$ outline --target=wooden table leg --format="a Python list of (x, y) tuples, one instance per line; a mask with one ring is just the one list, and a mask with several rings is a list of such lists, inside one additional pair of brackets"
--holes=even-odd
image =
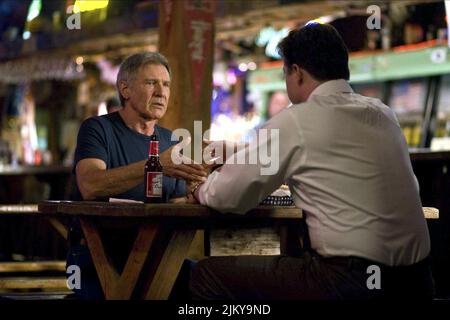
[(120, 281), (117, 287), (117, 291), (124, 297), (130, 298), (136, 285), (143, 268), (155, 239), (158, 232), (158, 227), (153, 224), (144, 224), (140, 228), (129, 257), (123, 270)]
[(290, 221), (286, 222), (279, 226), (280, 240), (280, 254), (283, 255), (296, 256), (300, 256), (304, 248), (303, 242), (303, 238), (307, 230), (303, 228), (299, 221)]
[(158, 226), (154, 224), (144, 224), (140, 227), (135, 241), (123, 271), (120, 275), (114, 266), (103, 245), (97, 226), (87, 218), (81, 218), (81, 224), (95, 267), (106, 299), (130, 299), (150, 250), (158, 230)]
[(49, 223), (50, 223), (57, 232), (66, 240), (68, 239), (68, 231), (66, 226), (59, 220), (55, 218), (48, 218)]
[(163, 300), (168, 298), (175, 282), (184, 260), (188, 255), (189, 249), (198, 230), (174, 230), (173, 234), (164, 251), (161, 259), (157, 267), (156, 272), (152, 278), (145, 297), (148, 300)]

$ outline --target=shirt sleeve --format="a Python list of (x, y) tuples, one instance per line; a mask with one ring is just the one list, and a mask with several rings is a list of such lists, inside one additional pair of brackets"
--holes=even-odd
[[(257, 132), (258, 138), (256, 143), (252, 143), (246, 148), (237, 152), (234, 156), (235, 163), (230, 163), (233, 157), (229, 157), (222, 167), (211, 174), (206, 181), (199, 189), (198, 194), (199, 202), (210, 207), (222, 212), (238, 213), (242, 214), (255, 207), (276, 189), (301, 166), (303, 155), (303, 140), (300, 128), (291, 118), (291, 112), (285, 110), (272, 119), (262, 128)], [(245, 164), (238, 164), (237, 159), (246, 159)], [(252, 164), (251, 158), (257, 156), (257, 162)]]
[(185, 181), (180, 179), (176, 179), (174, 191), (170, 198), (178, 198), (185, 197), (187, 194), (186, 183)]
[(93, 118), (89, 118), (82, 123), (79, 130), (77, 140), (77, 145), (75, 153), (74, 165), (75, 167), (80, 160), (88, 158), (94, 158), (99, 159), (103, 161), (107, 164), (108, 163), (107, 148), (107, 142), (105, 136), (105, 132), (98, 119)]

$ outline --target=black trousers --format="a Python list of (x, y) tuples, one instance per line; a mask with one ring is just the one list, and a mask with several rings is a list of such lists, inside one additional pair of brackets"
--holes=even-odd
[[(312, 251), (305, 251), (300, 257), (278, 256), (243, 256), (211, 257), (198, 262), (192, 270), (190, 282), (190, 289), (193, 299), (220, 300), (252, 300), (256, 299), (271, 300), (308, 300), (367, 299), (401, 299), (405, 298), (422, 299), (432, 299), (434, 294), (434, 284), (431, 273), (429, 258), (410, 266), (390, 267), (365, 259), (354, 257), (339, 257), (325, 258)], [(376, 282), (378, 275), (380, 282)]]

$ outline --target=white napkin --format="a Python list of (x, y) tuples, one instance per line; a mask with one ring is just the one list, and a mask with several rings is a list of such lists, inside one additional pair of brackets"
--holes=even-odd
[(120, 203), (144, 203), (143, 201), (139, 201), (128, 199), (111, 198), (109, 198), (109, 202)]
[(291, 196), (291, 193), (289, 189), (287, 188), (280, 188), (276, 190), (270, 195), (276, 197), (280, 197)]

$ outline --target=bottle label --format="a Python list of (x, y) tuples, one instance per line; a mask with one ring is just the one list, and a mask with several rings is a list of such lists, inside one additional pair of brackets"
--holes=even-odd
[(147, 172), (147, 177), (146, 175), (147, 183), (146, 197), (162, 197), (162, 184), (163, 176), (162, 172)]

